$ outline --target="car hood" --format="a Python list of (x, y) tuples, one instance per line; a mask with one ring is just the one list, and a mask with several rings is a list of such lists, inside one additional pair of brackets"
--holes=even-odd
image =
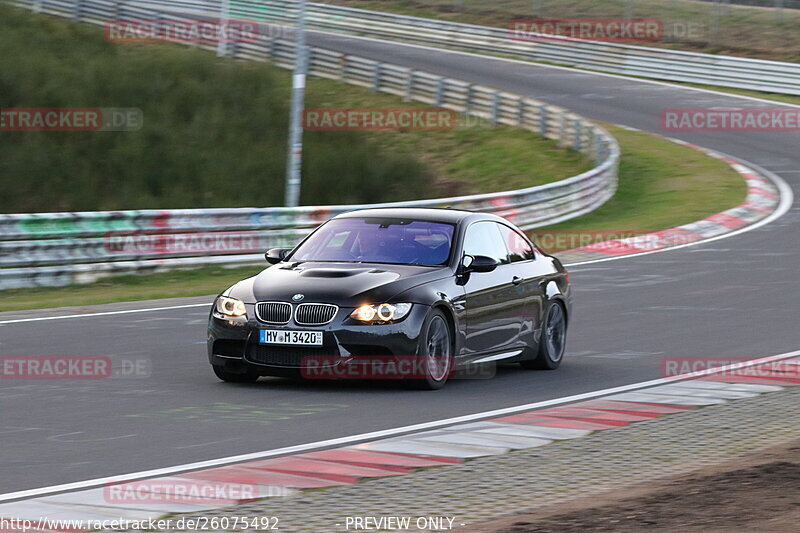
[(232, 287), (226, 294), (249, 303), (261, 301), (291, 301), (294, 295), (303, 294), (303, 302), (331, 303), (342, 306), (356, 306), (366, 303), (376, 303), (388, 301), (394, 296), (416, 286), (441, 279), (453, 274), (448, 267), (425, 267), (402, 265), (363, 264), (343, 263), (308, 263), (281, 263), (268, 268), (256, 276), (242, 281)]

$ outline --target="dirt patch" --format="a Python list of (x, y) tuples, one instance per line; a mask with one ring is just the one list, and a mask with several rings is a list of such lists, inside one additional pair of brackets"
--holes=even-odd
[(743, 456), (737, 461), (703, 469), (694, 473), (654, 483), (639, 485), (591, 498), (586, 498), (547, 508), (528, 514), (521, 514), (481, 524), (470, 530), (485, 533), (521, 533), (634, 532), (731, 533), (760, 531), (774, 533), (797, 532), (800, 521), (800, 440), (790, 444)]

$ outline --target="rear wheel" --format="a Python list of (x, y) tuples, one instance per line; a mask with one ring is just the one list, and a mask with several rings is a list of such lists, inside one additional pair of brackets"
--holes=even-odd
[(559, 367), (564, 355), (566, 340), (566, 331), (567, 327), (566, 314), (562, 305), (558, 302), (550, 302), (545, 310), (543, 326), (536, 357), (530, 360), (522, 361), (521, 366), (526, 369), (553, 370)]
[(418, 356), (422, 359), (419, 367), (424, 375), (424, 379), (416, 379), (410, 383), (415, 388), (429, 390), (436, 390), (442, 388), (446, 382), (452, 369), (453, 356), (451, 331), (445, 316), (441, 311), (433, 311), (423, 328), (420, 338), (420, 346), (418, 350)]
[(228, 371), (222, 366), (212, 365), (215, 375), (222, 381), (234, 383), (253, 383), (258, 380), (260, 374), (248, 369), (240, 373), (236, 373)]

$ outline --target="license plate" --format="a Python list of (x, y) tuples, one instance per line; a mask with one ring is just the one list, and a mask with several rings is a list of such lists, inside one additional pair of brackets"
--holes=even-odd
[(279, 344), (288, 345), (311, 346), (322, 346), (323, 342), (323, 337), (322, 332), (304, 331), (276, 330), (260, 330), (260, 344)]

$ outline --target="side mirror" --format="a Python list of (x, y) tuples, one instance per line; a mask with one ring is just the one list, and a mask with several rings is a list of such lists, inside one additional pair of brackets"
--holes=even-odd
[(466, 255), (462, 261), (462, 272), (467, 273), (473, 272), (480, 273), (492, 272), (501, 264), (496, 260), (488, 256), (476, 255), (477, 256)]
[(265, 254), (265, 258), (268, 263), (273, 265), (281, 262), (291, 250), (286, 248), (275, 248), (268, 250)]

